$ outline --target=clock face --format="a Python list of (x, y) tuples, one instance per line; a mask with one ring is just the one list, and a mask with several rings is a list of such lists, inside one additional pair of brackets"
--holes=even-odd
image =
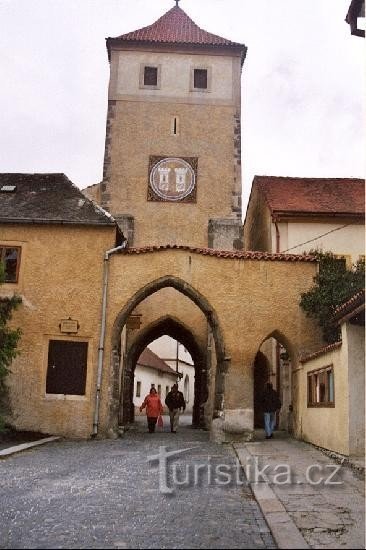
[(150, 175), (150, 184), (151, 188), (158, 199), (168, 201), (180, 201), (185, 199), (192, 194), (196, 184), (195, 172), (190, 164), (181, 158), (164, 158), (158, 162), (151, 168)]

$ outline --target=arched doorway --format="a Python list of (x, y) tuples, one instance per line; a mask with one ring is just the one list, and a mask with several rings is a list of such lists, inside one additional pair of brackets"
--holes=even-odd
[[(224, 341), (216, 313), (205, 298), (188, 283), (178, 278), (171, 276), (167, 276), (148, 284), (137, 292), (125, 305), (118, 315), (114, 323), (112, 333), (112, 373), (114, 380), (110, 408), (110, 425), (115, 428), (119, 425), (129, 423), (133, 418), (133, 375), (137, 360), (148, 344), (160, 336), (166, 334), (180, 341), (187, 349), (193, 358), (195, 366), (195, 391), (193, 411), (193, 425), (209, 427), (210, 421), (222, 413), (226, 370)], [(131, 313), (140, 304), (147, 298), (165, 288), (173, 288), (191, 300), (204, 314), (214, 345), (207, 345), (206, 349), (199, 345), (188, 327), (184, 326), (179, 320), (171, 317), (163, 317), (140, 332), (138, 337), (127, 351), (124, 358), (121, 348), (121, 334)]]
[(256, 355), (254, 362), (254, 428), (263, 428), (263, 413), (261, 399), (266, 383), (268, 382), (272, 383), (274, 389), (278, 392), (282, 405), (277, 418), (277, 428), (293, 433), (293, 411), (292, 362), (291, 358), (293, 354), (292, 349), (290, 344), (284, 336), (278, 332), (274, 332), (263, 341)]
[(138, 359), (143, 351), (149, 344), (162, 336), (167, 335), (173, 338), (183, 344), (192, 357), (195, 369), (195, 385), (192, 424), (198, 427), (204, 425), (204, 413), (203, 409), (208, 397), (208, 376), (207, 359), (205, 351), (197, 343), (194, 337), (188, 328), (175, 319), (169, 317), (165, 317), (143, 330), (139, 336), (127, 351), (122, 375), (123, 381), (120, 397), (119, 418), (119, 423), (124, 425), (133, 422), (134, 416), (133, 394), (134, 380), (134, 373)]

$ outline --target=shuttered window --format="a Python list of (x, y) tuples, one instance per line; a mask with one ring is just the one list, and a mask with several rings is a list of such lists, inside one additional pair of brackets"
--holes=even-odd
[(48, 363), (46, 386), (46, 393), (51, 394), (78, 395), (84, 395), (86, 383), (88, 342), (81, 342), (58, 340), (49, 340)]

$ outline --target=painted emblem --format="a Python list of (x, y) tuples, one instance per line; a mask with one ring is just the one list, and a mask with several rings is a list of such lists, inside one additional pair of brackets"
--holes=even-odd
[(179, 201), (184, 199), (191, 194), (195, 186), (196, 180), (195, 173), (191, 165), (183, 159), (177, 158), (164, 158), (158, 162), (151, 168), (150, 175), (150, 185), (152, 190), (160, 199), (168, 201)]

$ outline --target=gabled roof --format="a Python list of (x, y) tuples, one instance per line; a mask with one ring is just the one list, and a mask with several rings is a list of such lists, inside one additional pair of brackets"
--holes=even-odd
[(109, 214), (85, 197), (79, 189), (62, 173), (44, 174), (2, 173), (0, 177), (0, 223), (39, 223), (116, 226), (116, 222)]
[(307, 216), (336, 217), (352, 217), (363, 220), (365, 212), (365, 183), (364, 179), (344, 178), (301, 178), (287, 177), (255, 176), (253, 184), (263, 196), (273, 217)]
[(166, 363), (158, 356), (148, 348), (145, 348), (137, 361), (137, 365), (150, 368), (175, 376), (178, 374)]
[(234, 42), (217, 35), (208, 32), (202, 29), (178, 6), (175, 6), (166, 13), (151, 25), (116, 37), (107, 39), (107, 48), (110, 53), (110, 45), (114, 43), (125, 42), (164, 44), (189, 45), (195, 46), (234, 47), (242, 50), (242, 60), (244, 61), (246, 51), (246, 47), (242, 44)]

